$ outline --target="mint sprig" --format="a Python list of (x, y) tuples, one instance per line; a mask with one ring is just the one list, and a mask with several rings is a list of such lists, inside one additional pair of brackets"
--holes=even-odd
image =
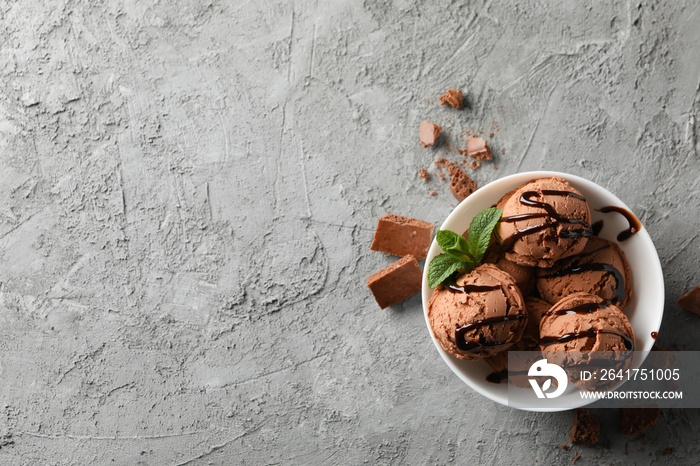
[(480, 264), (489, 245), (493, 230), (500, 219), (502, 214), (502, 209), (490, 208), (481, 211), (471, 221), (467, 239), (456, 233), (449, 230), (439, 230), (436, 235), (436, 240), (444, 252), (431, 259), (428, 270), (428, 283), (430, 288), (434, 288), (445, 281), (458, 270), (468, 272)]

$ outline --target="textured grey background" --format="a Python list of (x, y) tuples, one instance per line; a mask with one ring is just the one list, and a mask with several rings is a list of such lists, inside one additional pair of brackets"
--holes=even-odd
[[(666, 276), (667, 306), (659, 343), (697, 350), (700, 321), (673, 304), (682, 292), (698, 283), (700, 204), (699, 114), (700, 110), (700, 9), (696, 1), (636, 2), (444, 2), (278, 1), (136, 0), (97, 2), (82, 0), (23, 0), (0, 5), (0, 442), (1, 464), (356, 463), (568, 464), (579, 453), (581, 464), (698, 463), (698, 413), (667, 410), (643, 442), (617, 435), (617, 413), (604, 411), (602, 440), (597, 446), (563, 451), (573, 415), (521, 413), (493, 403), (467, 389), (440, 360), (426, 330), (418, 295), (389, 310), (380, 311), (364, 285), (366, 277), (396, 259), (368, 250), (378, 216), (390, 212), (441, 223), (454, 203), (444, 182), (422, 183), (416, 173), (445, 152), (445, 146), (423, 150), (417, 142), (417, 125), (425, 117), (444, 124), (454, 145), (461, 130), (499, 128), (491, 143), (500, 156), (474, 175), (479, 183), (519, 171), (543, 168), (582, 175), (613, 191), (640, 215), (658, 248)], [(465, 90), (471, 107), (460, 112), (429, 104), (448, 86)], [(657, 456), (668, 446), (677, 449), (672, 456)]]

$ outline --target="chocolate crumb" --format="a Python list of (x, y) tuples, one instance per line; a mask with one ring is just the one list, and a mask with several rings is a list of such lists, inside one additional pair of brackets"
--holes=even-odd
[(422, 180), (427, 181), (430, 179), (430, 175), (426, 169), (422, 167), (419, 173), (419, 176)]
[(472, 170), (474, 170), (474, 171), (480, 168), (481, 166), (481, 162), (476, 160), (473, 160), (469, 165), (468, 167)]
[(431, 191), (433, 190), (429, 191), (429, 195), (432, 196), (436, 196), (438, 193), (435, 191)]
[(462, 108), (463, 98), (461, 90), (451, 89), (447, 89), (444, 95), (440, 96), (439, 98), (441, 106), (448, 105), (456, 109)]
[(588, 446), (598, 441), (600, 429), (600, 424), (596, 416), (591, 411), (580, 408), (576, 408), (574, 416), (574, 420), (570, 436), (570, 442)]
[(566, 451), (569, 450), (570, 447), (569, 446), (565, 444), (561, 444), (561, 446), (562, 450)]
[(680, 307), (699, 316), (700, 316), (700, 287), (699, 285), (685, 294), (680, 298), (676, 302)]
[(658, 455), (661, 456), (662, 456), (674, 453), (675, 451), (675, 449), (671, 447), (666, 447), (664, 450), (660, 451)]
[(425, 148), (434, 145), (442, 130), (442, 127), (431, 122), (426, 120), (424, 120), (420, 125), (419, 131), (420, 137), (420, 141), (424, 149)]
[(574, 464), (580, 459), (580, 455), (576, 455), (572, 461), (572, 464)]
[(495, 133), (491, 132), (487, 135), (491, 138), (495, 135), (493, 134)]
[(654, 408), (621, 408), (620, 413), (620, 428), (622, 435), (631, 436), (641, 432), (648, 427), (654, 427), (659, 416), (659, 407)]
[(486, 142), (483, 138), (477, 137), (472, 137), (467, 140), (467, 152), (469, 156), (477, 160), (491, 160), (492, 156), (491, 151)]

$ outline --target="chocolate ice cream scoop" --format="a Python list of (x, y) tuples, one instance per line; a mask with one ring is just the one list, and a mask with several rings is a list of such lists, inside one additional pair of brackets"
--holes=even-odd
[(597, 237), (590, 237), (580, 255), (557, 262), (551, 269), (537, 269), (537, 288), (542, 298), (552, 304), (558, 302), (561, 298), (577, 292), (584, 292), (596, 295), (610, 301), (621, 310), (625, 308), (631, 297), (631, 270), (623, 252), (617, 243)]
[[(523, 335), (523, 340), (527, 340), (530, 344), (529, 347), (534, 349), (536, 346), (539, 351), (539, 343), (540, 333), (539, 329), (542, 318), (552, 307), (549, 303), (541, 299), (534, 297), (529, 297), (525, 299), (525, 305), (528, 315), (528, 320), (526, 329)], [(535, 351), (535, 349), (530, 350)]]
[(444, 286), (434, 291), (428, 303), (428, 317), (433, 334), (444, 350), (461, 359), (474, 360), (490, 356), (506, 349), (521, 338), (527, 323), (527, 316), (522, 295), (511, 276), (491, 264), (483, 264), (467, 274), (460, 276), (453, 285)]
[(501, 245), (508, 259), (522, 265), (545, 267), (550, 267), (558, 260), (580, 253), (585, 246), (588, 236), (592, 235), (589, 206), (583, 195), (562, 178), (552, 177), (533, 180), (514, 190), (511, 195), (500, 200), (497, 206), (503, 209), (503, 215), (498, 226), (498, 233), (501, 240)]
[(509, 274), (513, 277), (523, 296), (526, 296), (532, 292), (535, 287), (535, 269), (531, 267), (518, 264), (508, 259), (504, 255), (499, 260), (494, 263), (495, 266)]
[[(597, 375), (603, 369), (624, 370), (631, 366), (633, 352), (635, 348), (635, 338), (631, 325), (623, 312), (609, 301), (589, 293), (574, 293), (557, 302), (542, 318), (540, 325), (540, 342), (543, 358), (566, 369), (570, 381), (581, 388), (592, 390), (608, 389), (616, 383), (614, 378), (605, 380)], [(590, 372), (593, 376), (585, 380), (581, 378), (584, 371)]]
[(542, 318), (540, 325), (540, 342), (543, 351), (617, 351), (624, 352), (633, 351), (635, 346), (635, 340), (632, 328), (627, 318), (621, 310), (607, 300), (591, 294), (580, 292), (567, 296), (555, 304)]

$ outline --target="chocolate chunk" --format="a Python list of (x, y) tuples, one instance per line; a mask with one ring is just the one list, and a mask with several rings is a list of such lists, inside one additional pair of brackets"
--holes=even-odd
[(424, 148), (430, 146), (434, 145), (441, 132), (442, 127), (426, 120), (420, 124), (420, 141)]
[(444, 95), (440, 96), (439, 99), (441, 103), (441, 106), (448, 105), (456, 109), (462, 108), (462, 100), (463, 98), (461, 90), (451, 89), (447, 89)]
[(379, 219), (373, 242), (371, 246), (371, 250), (378, 251), (398, 256), (404, 256), (410, 254), (421, 260), (426, 258), (432, 239), (434, 228), (434, 224), (414, 219), (391, 214), (387, 214)]
[(422, 286), (422, 273), (416, 258), (412, 255), (407, 255), (378, 272), (370, 276), (367, 280), (367, 284), (379, 306), (383, 309), (407, 298), (420, 291)]
[(467, 154), (471, 157), (477, 160), (491, 160), (492, 157), (490, 148), (488, 146), (485, 139), (478, 137), (472, 137), (467, 140)]
[(591, 411), (580, 408), (576, 408), (574, 416), (574, 420), (570, 437), (570, 442), (588, 446), (598, 441), (600, 430), (600, 424), (596, 416)]
[(651, 426), (655, 426), (657, 420), (660, 412), (658, 407), (654, 408), (621, 408), (620, 417), (620, 428), (622, 435), (631, 436), (641, 432), (646, 428)]
[(700, 316), (700, 286), (699, 286), (689, 291), (676, 301), (677, 304), (684, 309), (697, 315)]
[(456, 169), (453, 175), (450, 184), (450, 189), (454, 197), (460, 202), (461, 202), (474, 192), (477, 188), (476, 182), (467, 175), (460, 169)]
[(655, 355), (652, 360), (654, 361), (654, 367), (662, 369), (669, 369), (673, 367), (676, 361), (677, 357), (671, 350), (661, 347), (656, 344), (654, 344), (651, 351), (660, 352), (662, 355)]

